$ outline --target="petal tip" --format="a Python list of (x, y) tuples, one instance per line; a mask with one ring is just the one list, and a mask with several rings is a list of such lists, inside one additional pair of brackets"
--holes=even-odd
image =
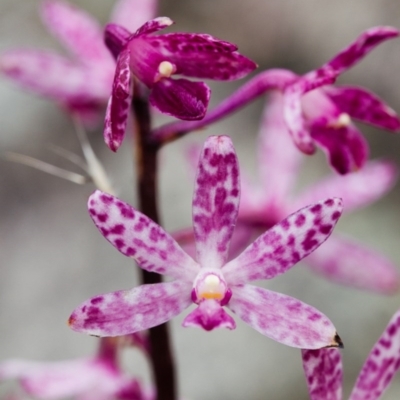
[(344, 347), (343, 341), (342, 340), (338, 334), (336, 331), (332, 341), (328, 346), (324, 347), (325, 348), (339, 348), (343, 349)]
[(67, 324), (70, 328), (74, 330), (74, 327), (76, 323), (76, 317), (73, 312), (69, 318), (67, 322)]
[(166, 27), (170, 26), (176, 23), (171, 19), (169, 17), (163, 16), (161, 17), (155, 18), (155, 21), (159, 22), (162, 25)]

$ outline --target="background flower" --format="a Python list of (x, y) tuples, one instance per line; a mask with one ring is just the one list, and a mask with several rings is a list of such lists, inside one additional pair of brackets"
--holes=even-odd
[[(50, 51), (35, 49), (11, 49), (0, 54), (0, 72), (26, 89), (55, 101), (73, 114), (79, 116), (83, 121), (93, 124), (98, 117), (98, 113), (104, 112), (104, 106), (111, 92), (115, 63), (111, 54), (104, 43), (103, 27), (97, 22), (93, 16), (72, 4), (62, 0), (43, 0), (40, 7), (40, 14), (43, 22), (48, 30), (65, 48), (70, 54), (66, 57)], [(136, 0), (120, 0), (116, 4), (111, 17), (112, 21), (122, 25), (126, 24), (126, 29), (136, 30), (140, 25), (136, 25), (152, 18), (156, 11), (156, 2), (152, 0), (146, 0), (141, 3)], [(133, 15), (133, 19), (129, 19), (127, 15)]]

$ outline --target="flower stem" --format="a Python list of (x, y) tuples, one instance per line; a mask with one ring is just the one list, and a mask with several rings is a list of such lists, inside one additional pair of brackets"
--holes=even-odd
[[(159, 223), (159, 219), (157, 203), (157, 155), (160, 145), (150, 142), (151, 120), (148, 98), (144, 88), (139, 86), (139, 84), (135, 84), (132, 108), (135, 117), (136, 125), (136, 146), (137, 153), (135, 158), (138, 166), (138, 181), (139, 207), (140, 211), (157, 223)], [(165, 323), (149, 330), (150, 357), (157, 394), (157, 400), (176, 400), (176, 393), (175, 370), (170, 342), (168, 325)], [(142, 270), (142, 282), (146, 284), (162, 283), (162, 277), (158, 274)]]

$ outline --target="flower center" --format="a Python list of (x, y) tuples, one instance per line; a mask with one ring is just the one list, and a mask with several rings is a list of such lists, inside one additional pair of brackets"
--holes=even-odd
[(215, 299), (220, 300), (224, 297), (225, 291), (225, 285), (221, 281), (219, 277), (215, 275), (207, 275), (201, 285), (199, 285), (198, 296), (203, 299)]
[(200, 273), (196, 280), (194, 285), (194, 289), (192, 293), (192, 298), (195, 303), (199, 303), (203, 300), (209, 300), (211, 299), (216, 300), (223, 305), (228, 303), (231, 297), (231, 292), (228, 288), (226, 283), (223, 278), (216, 273), (208, 272), (206, 273)]
[(159, 64), (158, 69), (158, 71), (154, 80), (154, 82), (158, 82), (160, 80), (164, 78), (168, 78), (173, 74), (176, 72), (176, 66), (170, 62), (168, 61), (163, 61)]
[(338, 129), (340, 128), (347, 127), (351, 122), (351, 117), (346, 113), (341, 113), (338, 117), (335, 122), (333, 122), (331, 126)]

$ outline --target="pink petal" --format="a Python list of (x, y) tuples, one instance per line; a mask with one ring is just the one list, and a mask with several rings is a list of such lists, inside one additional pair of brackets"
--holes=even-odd
[(2, 54), (0, 60), (0, 71), (4, 74), (24, 87), (41, 95), (49, 97), (57, 101), (67, 105), (70, 103), (86, 103), (96, 101), (102, 104), (107, 99), (109, 88), (106, 87), (105, 82), (98, 81), (96, 76), (92, 75), (88, 69), (81, 67), (70, 61), (58, 55), (51, 53), (33, 50), (12, 50)]
[(160, 58), (158, 62), (164, 61), (168, 61), (176, 66), (176, 73), (193, 77), (220, 80), (232, 80), (242, 78), (255, 69), (257, 66), (254, 62), (236, 51), (237, 47), (231, 43), (220, 40), (206, 34), (186, 33), (170, 33), (157, 36), (148, 36), (145, 38), (147, 45), (156, 50)]
[(211, 136), (206, 140), (199, 162), (193, 199), (193, 224), (196, 243), (197, 259), (201, 267), (214, 268), (220, 268), (227, 260), (229, 246), (237, 218), (240, 194), (239, 167), (234, 148), (230, 138), (226, 136)]
[(191, 228), (185, 228), (171, 233), (171, 235), (178, 244), (182, 247), (185, 252), (193, 258), (197, 257), (196, 256), (196, 247), (194, 237), (193, 227), (189, 227)]
[(286, 202), (288, 195), (292, 189), (298, 174), (300, 163), (302, 159), (301, 154), (295, 146), (289, 136), (283, 116), (283, 98), (281, 94), (276, 91), (271, 96), (265, 107), (259, 132), (257, 149), (258, 155), (258, 165), (260, 174), (262, 189), (266, 196), (272, 201), (276, 203)]
[(235, 228), (231, 241), (229, 249), (229, 255), (228, 259), (230, 260), (236, 257), (243, 252), (246, 247), (252, 242), (254, 238), (254, 234), (255, 230), (253, 226), (244, 223), (240, 223), (240, 221), (238, 221)]
[[(229, 248), (229, 259), (237, 257), (250, 243), (254, 233), (253, 227), (244, 223), (238, 222), (235, 228), (231, 241)], [(193, 258), (197, 257), (196, 256), (196, 246), (194, 236), (193, 227), (177, 231), (172, 233), (172, 237), (176, 240), (183, 249), (188, 254)]]
[(182, 325), (185, 327), (196, 327), (201, 328), (207, 331), (210, 331), (217, 328), (226, 328), (231, 330), (236, 328), (235, 322), (232, 317), (227, 314), (221, 306), (218, 301), (212, 299), (201, 301), (197, 308), (189, 314), (184, 320)]
[(313, 154), (315, 151), (315, 147), (306, 123), (303, 113), (301, 101), (302, 97), (307, 93), (321, 86), (326, 85), (334, 81), (332, 74), (328, 71), (324, 74), (320, 74), (314, 71), (298, 79), (293, 83), (287, 86), (284, 92), (283, 112), (285, 122), (295, 144), (304, 154)]
[(112, 58), (103, 42), (103, 34), (101, 26), (98, 23), (91, 15), (66, 2), (57, 0), (47, 0), (42, 3), (41, 12), (43, 20), (52, 34), (64, 44), (69, 51), (77, 57), (82, 63), (97, 66), (101, 63), (101, 68), (112, 68), (114, 64)]
[(308, 188), (298, 197), (293, 205), (293, 209), (296, 209), (303, 205), (312, 203), (322, 198), (329, 197), (334, 195), (342, 198), (344, 205), (344, 211), (349, 212), (370, 204), (376, 201), (385, 195), (395, 184), (398, 176), (398, 170), (394, 163), (387, 161), (376, 161), (367, 163), (365, 167), (358, 171), (344, 176), (332, 175), (327, 178)]
[(342, 400), (342, 374), (343, 376), (341, 354), (339, 350), (335, 348), (332, 349), (306, 350), (302, 350), (302, 354), (303, 366), (307, 380), (308, 388), (311, 400)]
[(311, 136), (327, 155), (330, 163), (333, 169), (340, 174), (346, 174), (357, 170), (363, 167), (368, 158), (369, 149), (367, 142), (360, 132), (352, 123), (344, 126), (331, 126), (325, 121), (314, 121), (311, 130)]
[(400, 367), (400, 311), (396, 311), (382, 335), (376, 343), (370, 353), (359, 375), (354, 388), (350, 396), (349, 400), (378, 400), (389, 384)]
[(210, 97), (211, 92), (208, 86), (202, 82), (194, 82), (184, 79), (162, 79), (154, 85), (150, 95), (150, 104), (165, 114), (170, 115), (183, 120), (195, 120), (202, 119), (205, 115)]
[(384, 256), (373, 250), (356, 242), (333, 235), (329, 240), (324, 243), (321, 247), (307, 257), (305, 261), (314, 271), (332, 281), (357, 288), (385, 294), (390, 294), (395, 292), (400, 286), (400, 279), (398, 268)]
[(107, 24), (104, 30), (104, 40), (105, 44), (114, 57), (116, 60), (119, 55), (129, 41), (130, 37), (132, 36), (131, 32), (122, 26), (115, 24), (109, 23), (111, 24)]
[(341, 341), (333, 325), (327, 317), (312, 307), (298, 300), (288, 296), (261, 288), (249, 285), (243, 285), (244, 286), (231, 287), (233, 294), (231, 299), (227, 306), (245, 322), (262, 334), (285, 345), (306, 349), (316, 349), (324, 347), (335, 347), (342, 346)]
[(114, 80), (111, 97), (108, 104), (106, 112), (104, 131), (104, 138), (107, 145), (112, 151), (117, 151), (121, 144), (125, 135), (126, 128), (129, 109), (133, 93), (133, 85), (131, 79), (131, 75), (129, 67), (129, 50), (123, 50), (118, 57)]
[(252, 175), (251, 177), (248, 171), (241, 171), (241, 194), (238, 221), (239, 221), (245, 224), (256, 225), (264, 224), (264, 220), (261, 221), (262, 217), (271, 215), (271, 208), (270, 193), (266, 192), (261, 184), (256, 184)]
[(120, 0), (116, 2), (113, 10), (110, 21), (124, 27), (132, 32), (136, 31), (136, 30), (146, 22), (154, 18), (157, 13), (157, 0)]
[(179, 246), (172, 237), (157, 224), (141, 213), (126, 203), (110, 195), (97, 191), (89, 197), (88, 206), (90, 215), (102, 235), (123, 254), (134, 259), (143, 269), (177, 278), (193, 280), (198, 271), (198, 266)]
[(51, 399), (82, 395), (90, 391), (94, 394), (111, 396), (117, 393), (125, 383), (125, 379), (100, 361), (92, 359), (80, 359), (58, 362), (37, 362), (21, 360), (12, 360), (6, 361), (0, 364), (0, 379), (10, 379), (15, 378), (20, 380), (24, 389), (29, 395), (43, 399)]
[(331, 198), (306, 207), (292, 214), (259, 237), (240, 255), (223, 267), (224, 276), (230, 285), (235, 285), (261, 279), (271, 279), (286, 272), (298, 262), (319, 247), (330, 235), (342, 212), (342, 203), (340, 198)]
[(151, 328), (167, 321), (179, 314), (191, 304), (191, 284), (182, 280), (172, 282), (139, 286), (133, 289), (114, 292), (95, 297), (84, 302), (70, 315), (69, 324), (73, 330), (97, 336), (120, 336)]
[(398, 131), (400, 128), (400, 119), (396, 112), (386, 104), (379, 97), (365, 89), (360, 87), (344, 86), (329, 86), (323, 89), (325, 92), (341, 111), (348, 114), (352, 117), (361, 121), (375, 126), (393, 131)]
[(168, 17), (160, 17), (149, 20), (146, 20), (146, 21), (143, 25), (138, 28), (134, 34), (134, 36), (139, 36), (156, 32), (160, 30), (162, 30), (170, 26), (175, 23)]
[(321, 68), (332, 70), (337, 75), (342, 73), (357, 63), (373, 50), (376, 46), (389, 39), (399, 36), (399, 30), (393, 27), (387, 26), (380, 26), (372, 28), (365, 31), (351, 44), (340, 52), (332, 59)]

